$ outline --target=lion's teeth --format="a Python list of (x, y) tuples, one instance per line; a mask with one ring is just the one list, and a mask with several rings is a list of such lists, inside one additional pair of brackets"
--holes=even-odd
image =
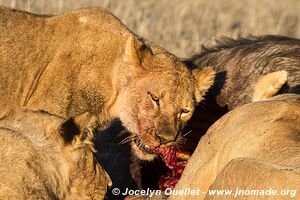
[(147, 148), (149, 148), (149, 146), (147, 145), (144, 146)]

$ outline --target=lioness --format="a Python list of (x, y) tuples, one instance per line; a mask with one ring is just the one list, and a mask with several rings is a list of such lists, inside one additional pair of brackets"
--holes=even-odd
[(1, 7), (0, 12), (0, 115), (15, 107), (25, 106), (32, 110), (43, 110), (62, 117), (68, 117), (87, 112), (97, 115), (102, 125), (116, 118), (120, 118), (123, 124), (133, 135), (129, 138), (135, 153), (140, 159), (151, 160), (156, 156), (148, 147), (154, 147), (173, 144), (179, 137), (181, 130), (192, 115), (196, 103), (202, 100), (206, 92), (213, 82), (214, 76), (214, 71), (210, 69), (188, 71), (186, 67), (178, 58), (159, 47), (145, 40), (139, 38), (130, 31), (114, 16), (106, 10), (99, 8), (81, 9), (58, 16), (50, 17), (31, 14)]
[(26, 111), (11, 114), (0, 121), (0, 199), (3, 200), (56, 199), (102, 199), (106, 192), (108, 185), (112, 185), (110, 179), (106, 173), (95, 160), (94, 155), (92, 141), (94, 135), (92, 131), (96, 123), (95, 118), (89, 114), (83, 114), (75, 118), (71, 118), (65, 121), (61, 118), (44, 112), (37, 112)]

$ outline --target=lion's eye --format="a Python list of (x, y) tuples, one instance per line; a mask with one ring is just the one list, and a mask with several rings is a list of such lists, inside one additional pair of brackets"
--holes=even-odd
[(180, 118), (186, 117), (190, 112), (190, 110), (186, 109), (182, 109), (180, 113)]
[(190, 112), (188, 109), (182, 109), (182, 111), (181, 112), (186, 114)]
[(155, 102), (158, 107), (160, 106), (160, 101), (158, 97), (149, 92), (148, 93), (148, 94), (150, 98), (153, 102)]

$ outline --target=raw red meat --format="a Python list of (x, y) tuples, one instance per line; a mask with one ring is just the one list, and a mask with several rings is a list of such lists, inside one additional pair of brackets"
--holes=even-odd
[[(174, 188), (180, 178), (184, 168), (184, 166), (180, 165), (179, 166), (179, 160), (176, 155), (179, 153), (177, 149), (173, 146), (169, 147), (165, 147), (165, 148), (158, 147), (154, 147), (150, 149), (160, 156), (170, 170), (167, 174), (162, 176), (159, 181), (158, 185), (160, 190), (164, 190), (168, 188)], [(186, 160), (185, 160), (180, 162), (180, 163), (184, 165), (188, 161)]]

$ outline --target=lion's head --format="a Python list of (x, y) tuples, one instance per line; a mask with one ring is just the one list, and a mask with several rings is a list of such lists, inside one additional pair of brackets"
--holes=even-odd
[(153, 159), (155, 155), (150, 149), (153, 147), (164, 147), (173, 145), (180, 140), (180, 134), (188, 120), (190, 119), (197, 103), (201, 101), (209, 88), (213, 82), (215, 73), (211, 68), (207, 68), (201, 71), (197, 70), (189, 71), (179, 59), (163, 50), (153, 45), (148, 45), (131, 36), (126, 42), (123, 59), (128, 66), (130, 66), (130, 71), (121, 83), (119, 98), (118, 114), (123, 124), (132, 134), (128, 140), (132, 142), (132, 147), (134, 152), (140, 159), (149, 160)]
[[(11, 111), (0, 120), (0, 151), (5, 153), (0, 155), (1, 164), (0, 173), (0, 188), (5, 184), (4, 191), (0, 190), (0, 199), (53, 199), (102, 199), (107, 191), (107, 187), (112, 185), (111, 180), (105, 171), (95, 159), (93, 146), (94, 132), (98, 124), (96, 116), (86, 113), (67, 119), (62, 118), (43, 111), (33, 111), (26, 109)], [(17, 198), (12, 197), (17, 195)], [(19, 177), (26, 177), (20, 179)]]
[(63, 141), (63, 151), (67, 161), (68, 166), (71, 170), (70, 171), (71, 186), (69, 186), (69, 192), (66, 197), (67, 200), (82, 199), (102, 199), (107, 191), (107, 187), (112, 185), (111, 179), (104, 169), (99, 165), (94, 156), (94, 151), (95, 153), (93, 142), (94, 136), (94, 132), (97, 128), (98, 123), (97, 118), (89, 113), (85, 113), (74, 117), (72, 117), (66, 120), (58, 126), (58, 130)]

